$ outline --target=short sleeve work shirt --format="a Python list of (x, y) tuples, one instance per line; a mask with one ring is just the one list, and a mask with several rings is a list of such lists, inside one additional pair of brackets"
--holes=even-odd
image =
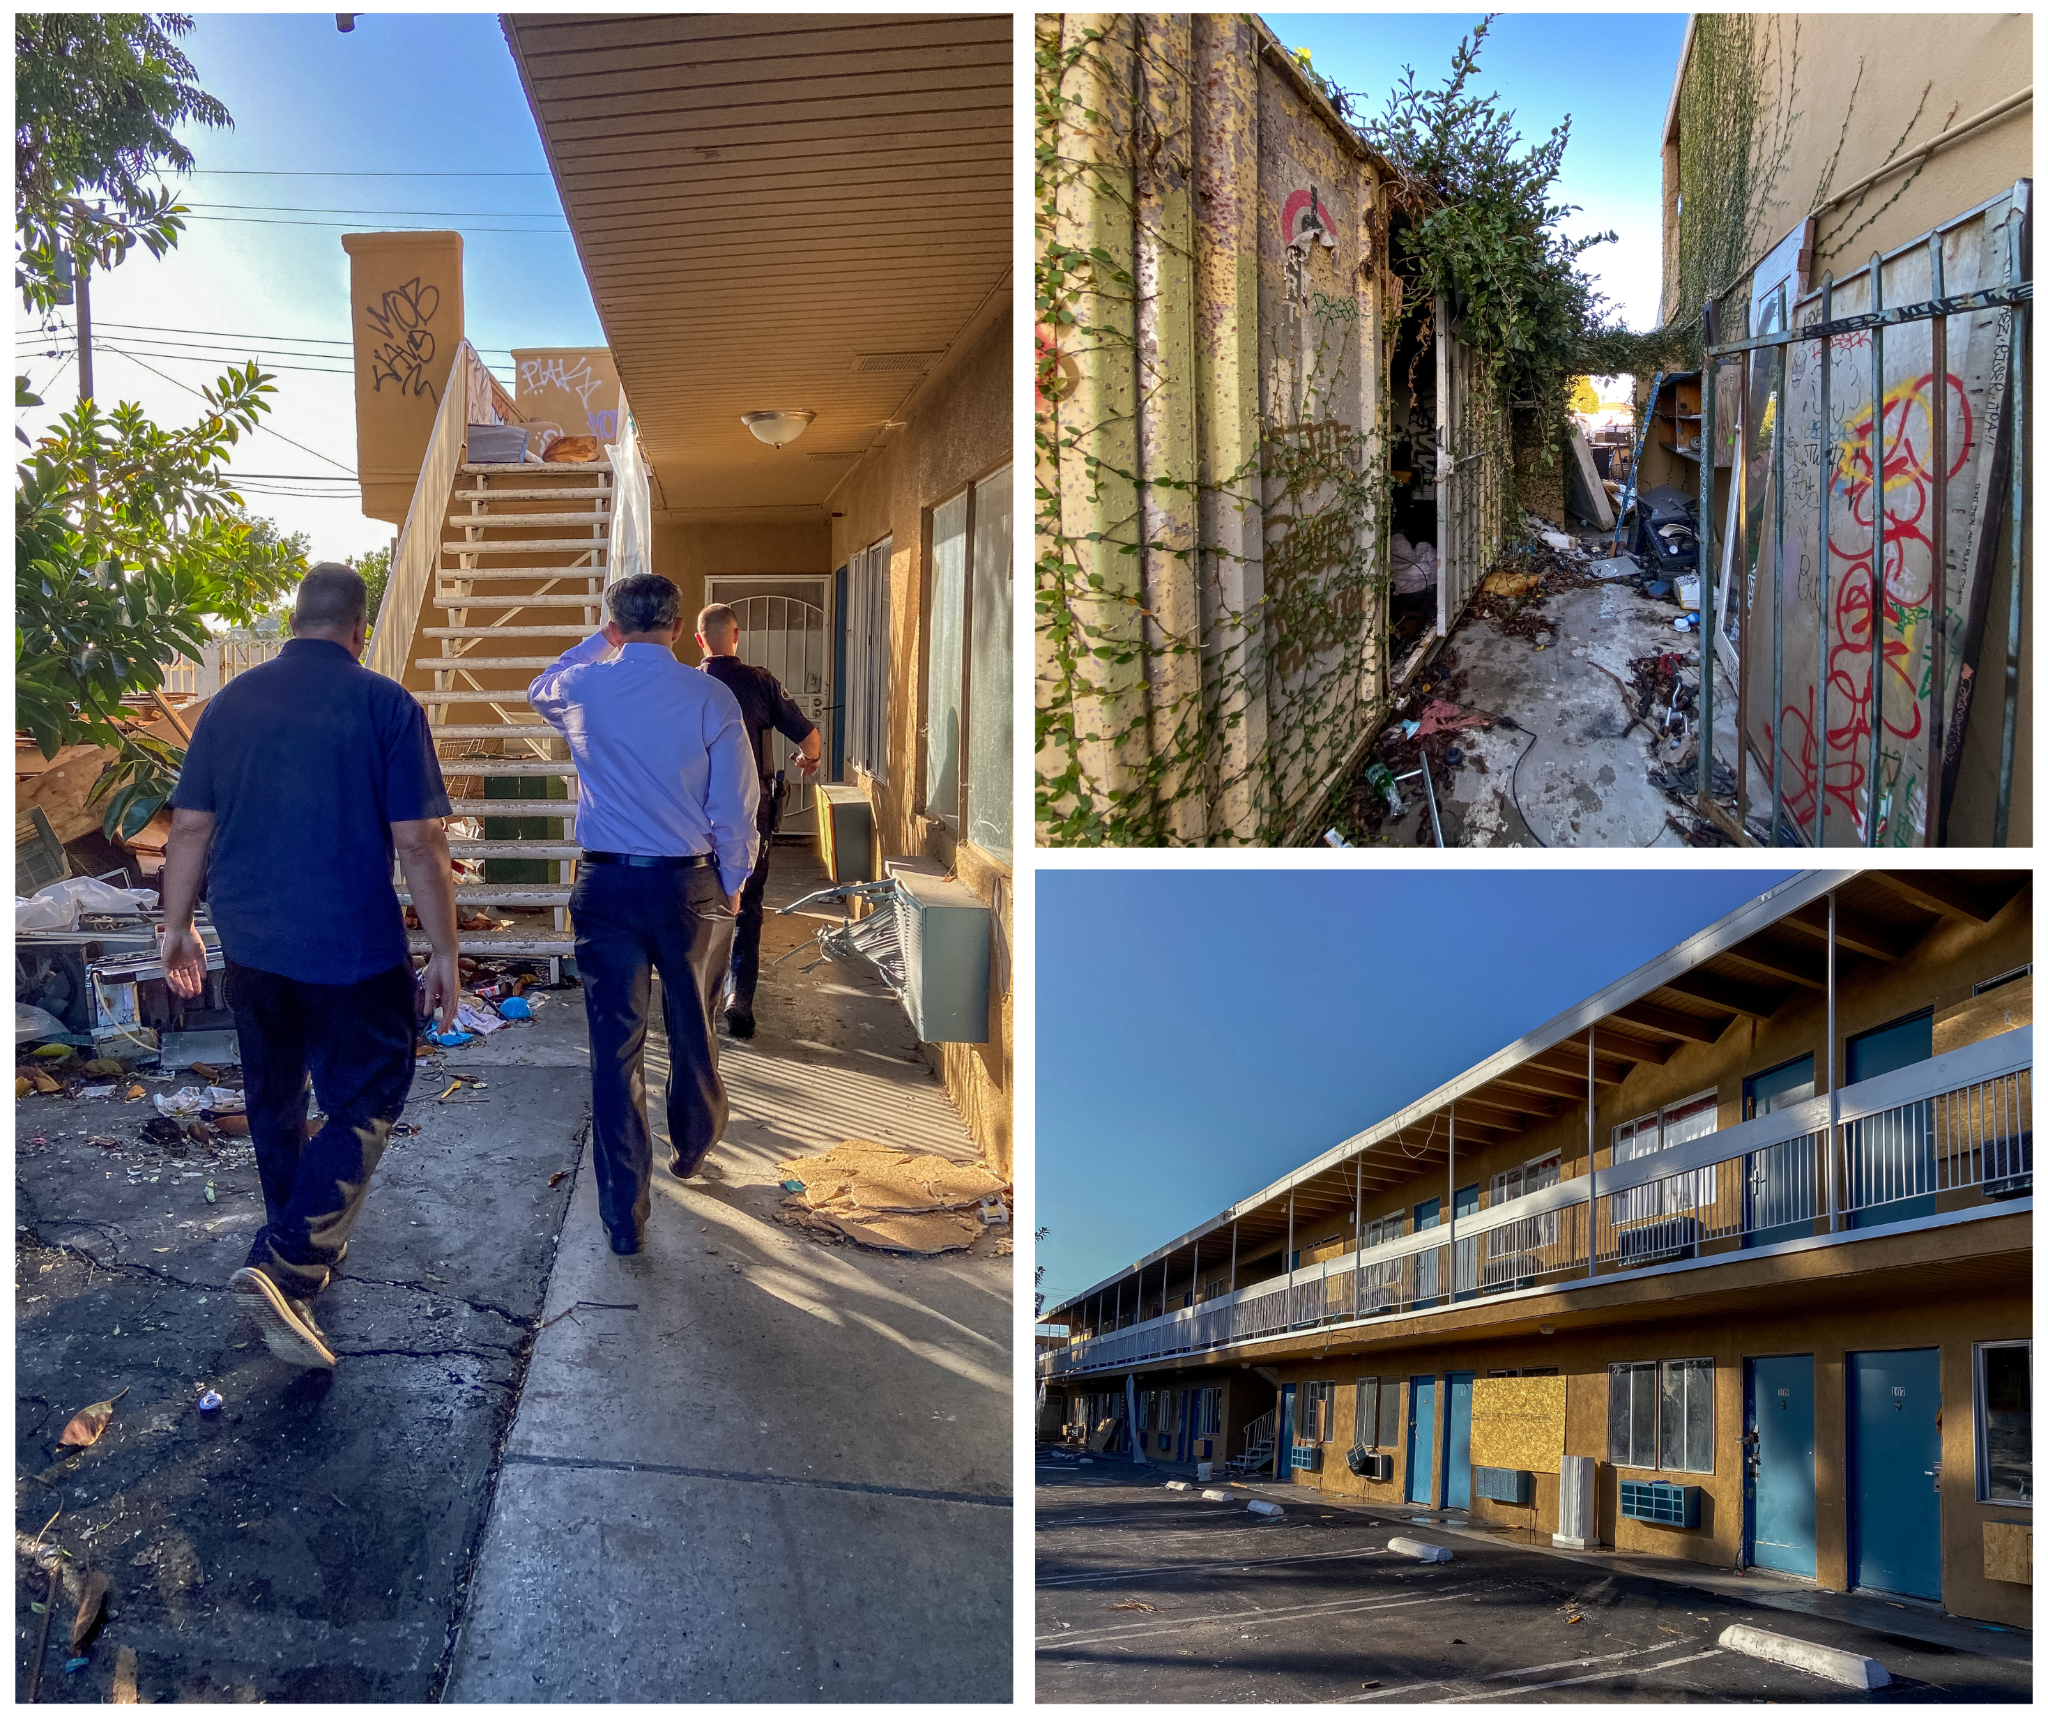
[(173, 808), (213, 813), (217, 821), (207, 872), (207, 895), (225, 955), (235, 963), (304, 982), (350, 985), (409, 961), (407, 939), (392, 876), (394, 853), (390, 824), (448, 816), (450, 807), (424, 712), (399, 683), (360, 666), (342, 645), (322, 639), (292, 639), (275, 659), (233, 678), (204, 707), (171, 802)]
[(764, 782), (772, 773), (767, 764), (763, 739), (768, 730), (778, 731), (794, 743), (800, 743), (815, 731), (815, 725), (805, 716), (772, 673), (756, 665), (745, 663), (735, 656), (709, 656), (702, 670), (730, 690), (739, 704), (756, 767)]

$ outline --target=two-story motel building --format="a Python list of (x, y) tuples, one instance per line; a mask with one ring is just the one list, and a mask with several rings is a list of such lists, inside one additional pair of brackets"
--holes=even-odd
[(1147, 1460), (1239, 1462), (1239, 1470), (1378, 1503), (1461, 1511), (1471, 1522), (1889, 1594), (2005, 1625), (2031, 1623), (2031, 880), (2025, 871), (1808, 872), (1736, 911), (1423, 1098), (1045, 1314), (1043, 1435), (1080, 1422)]

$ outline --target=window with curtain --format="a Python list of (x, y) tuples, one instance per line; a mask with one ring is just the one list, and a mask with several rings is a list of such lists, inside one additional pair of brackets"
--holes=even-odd
[(1609, 1366), (1609, 1460), (1616, 1467), (1694, 1473), (1712, 1473), (1714, 1445), (1713, 1365), (1710, 1359), (1685, 1359), (1660, 1362), (1629, 1362)]
[(2031, 1505), (2031, 1340), (1979, 1343), (1976, 1348), (1977, 1492), (1979, 1501)]
[(924, 809), (962, 837), (1005, 861), (1011, 856), (1013, 799), (1011, 638), (1012, 540), (1011, 471), (1006, 466), (932, 509), (926, 668)]
[(841, 692), (845, 709), (845, 760), (848, 768), (859, 768), (879, 782), (887, 783), (887, 698), (889, 675), (889, 576), (893, 539), (885, 538), (849, 558), (846, 612), (842, 622), (846, 641), (846, 685)]

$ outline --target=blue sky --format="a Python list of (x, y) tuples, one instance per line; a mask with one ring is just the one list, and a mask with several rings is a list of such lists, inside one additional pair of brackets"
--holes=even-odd
[(1432, 1089), (1794, 873), (1756, 870), (1504, 871), (1285, 870), (1088, 871), (1041, 868), (1037, 881), (1036, 1190), (1048, 1306), (1083, 1289)]
[[(1661, 264), (1661, 134), (1685, 27), (1686, 14), (1597, 12), (1580, 14), (1502, 14), (1483, 45), (1473, 90), (1496, 92), (1529, 142), (1540, 142), (1569, 112), (1573, 125), (1556, 199), (1584, 207), (1564, 228), (1573, 236), (1614, 229), (1622, 242), (1594, 247), (1581, 261), (1635, 330), (1648, 329), (1657, 319)], [(1437, 14), (1261, 14), (1289, 48), (1308, 48), (1315, 70), (1351, 95), (1359, 115), (1378, 117), (1404, 66), (1412, 66), (1423, 89), (1442, 84), (1460, 39), (1469, 34), (1484, 14), (1450, 12)]]
[[(171, 181), (194, 215), (180, 244), (161, 262), (139, 252), (93, 283), (95, 390), (102, 401), (139, 400), (159, 424), (187, 424), (204, 408), (189, 391), (252, 357), (276, 376), (269, 426), (301, 447), (259, 430), (238, 448), (231, 470), (251, 474), (244, 490), (251, 510), (311, 536), (313, 558), (339, 558), (386, 544), (392, 527), (363, 517), (353, 488), (330, 481), (354, 470), (355, 440), (344, 232), (420, 227), (464, 232), (467, 336), (508, 383), (512, 346), (605, 343), (527, 104), (495, 15), (363, 14), (351, 35), (338, 33), (332, 13), (289, 15), (202, 14), (183, 45), (204, 87), (230, 109), (233, 131), (184, 130), (200, 171)], [(69, 333), (47, 340), (17, 303), (17, 364), (53, 409), (76, 403), (75, 359)], [(48, 410), (19, 416), (31, 435), (50, 418)]]

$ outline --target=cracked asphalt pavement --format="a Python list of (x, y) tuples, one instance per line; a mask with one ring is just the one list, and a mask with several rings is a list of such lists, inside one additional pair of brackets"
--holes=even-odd
[[(1453, 1533), (1401, 1510), (1333, 1504), (1305, 1486), (1232, 1486), (1228, 1503), (1165, 1488), (1165, 1476), (1108, 1457), (1080, 1466), (1041, 1458), (1037, 1474), (1036, 1695), (1044, 1702), (1581, 1703), (1713, 1702), (1899, 1703), (2031, 1702), (2031, 1636), (1971, 1634), (1967, 1623), (1904, 1612), (1888, 1632), (1790, 1608), (1807, 1588), (1749, 1598)], [(1864, 1693), (1719, 1646), (1721, 1631), (1739, 1622), (1876, 1657), (1894, 1677), (1891, 1686)], [(1428, 1565), (1387, 1547), (1400, 1534), (1452, 1549), (1452, 1560)], [(1280, 1501), (1285, 1513), (1265, 1522), (1246, 1511), (1252, 1496)]]
[[(301, 1373), (274, 1359), (237, 1318), (224, 1288), (263, 1216), (256, 1166), (245, 1143), (165, 1152), (139, 1138), (149, 1103), (43, 1096), (17, 1102), (17, 1549), (37, 1535), (112, 1581), (105, 1626), (78, 1669), (67, 1669), (69, 1607), (56, 1616), (39, 1680), (42, 1700), (107, 1701), (122, 1645), (135, 1651), (141, 1701), (417, 1701), (437, 1698), (587, 1132), (588, 1078), (576, 1065), (517, 1065), (514, 1036), (582, 1024), (579, 993), (558, 991), (533, 1025), (513, 1027), (467, 1103), (437, 1103), (447, 1079), (423, 1062), (404, 1116), (421, 1130), (393, 1140), (376, 1173), (344, 1264), (317, 1309), (340, 1362), (334, 1373)], [(124, 1391), (107, 1432), (88, 1450), (61, 1449), (57, 1439), (74, 1412)], [(43, 1579), (17, 1579), (17, 1687), (23, 1692), (43, 1617), (31, 1611)], [(225, 1398), (213, 1415), (196, 1408), (208, 1388)]]

